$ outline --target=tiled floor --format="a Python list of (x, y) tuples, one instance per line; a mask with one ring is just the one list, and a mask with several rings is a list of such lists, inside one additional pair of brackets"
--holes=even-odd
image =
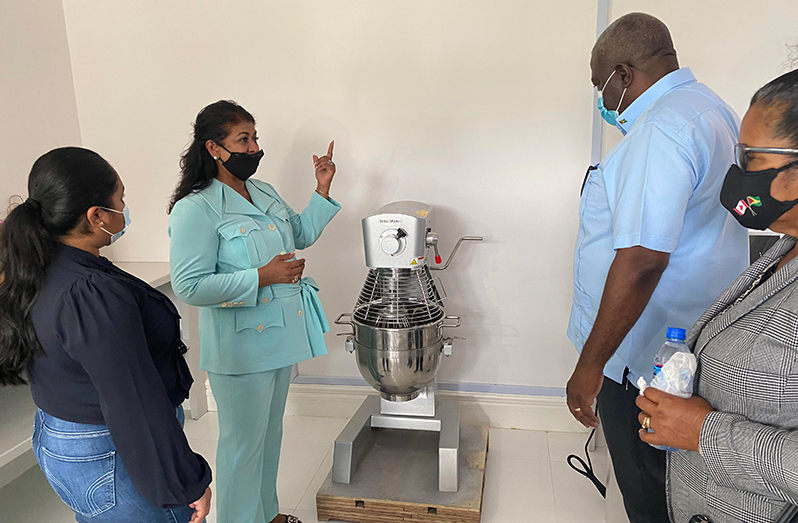
[[(537, 523), (600, 523), (604, 521), (604, 501), (590, 482), (567, 467), (566, 458), (571, 453), (582, 455), (586, 435), (571, 433), (553, 433), (491, 428), (482, 522), (487, 523), (522, 522)], [(315, 523), (315, 494), (331, 468), (333, 441), (347, 421), (342, 418), (286, 417), (281, 465), (278, 480), (278, 490), (283, 512), (295, 514), (305, 523)], [(35, 467), (0, 491), (0, 520), (4, 523), (65, 523), (74, 521), (74, 515), (53, 493), (39, 469)], [(206, 456), (214, 467), (215, 446), (218, 435), (218, 423), (215, 413), (209, 413), (200, 420), (186, 422), (186, 432), (195, 451)], [(599, 471), (606, 471), (606, 459), (599, 455), (593, 461)], [(208, 523), (215, 523), (215, 507), (208, 519)]]

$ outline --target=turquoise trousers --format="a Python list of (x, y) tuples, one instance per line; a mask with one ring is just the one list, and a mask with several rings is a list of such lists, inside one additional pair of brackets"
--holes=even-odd
[(217, 404), (220, 431), (216, 459), (215, 491), (217, 502), (217, 523), (268, 523), (278, 515), (279, 507), (276, 485), (283, 428), (283, 418), (291, 374), (291, 366), (280, 369), (252, 374), (232, 375), (208, 373), (213, 394)]

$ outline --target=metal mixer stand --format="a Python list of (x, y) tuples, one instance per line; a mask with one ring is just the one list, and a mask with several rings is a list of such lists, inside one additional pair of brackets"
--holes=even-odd
[[(415, 400), (400, 403), (383, 400), (377, 396), (368, 396), (335, 441), (332, 475), (332, 482), (349, 484), (356, 472), (358, 459), (371, 428), (396, 429), (439, 432), (438, 467), (439, 471), (438, 486), (440, 492), (458, 492), (458, 460), (460, 440), (460, 421), (459, 400), (440, 401), (435, 410), (434, 387)], [(431, 399), (433, 416), (417, 416), (385, 414), (385, 408), (395, 411), (405, 405), (412, 411), (414, 401), (423, 400), (415, 407), (425, 411)]]

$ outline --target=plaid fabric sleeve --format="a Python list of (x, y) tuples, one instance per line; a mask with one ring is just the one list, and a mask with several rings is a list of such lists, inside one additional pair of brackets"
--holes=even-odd
[(700, 447), (707, 471), (712, 480), (721, 486), (749, 492), (770, 498), (777, 497), (798, 505), (798, 431), (792, 431), (753, 422), (740, 415), (714, 411), (707, 415), (703, 425), (700, 437)]

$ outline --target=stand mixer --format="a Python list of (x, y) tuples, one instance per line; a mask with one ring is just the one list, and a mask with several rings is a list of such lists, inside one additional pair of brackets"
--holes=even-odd
[[(446, 295), (440, 280), (432, 277), (431, 270), (446, 270), (463, 241), (482, 241), (481, 237), (466, 236), (459, 239), (444, 266), (438, 250), (438, 235), (433, 232), (430, 220), (433, 207), (419, 202), (403, 201), (389, 204), (362, 220), (366, 263), (369, 271), (353, 312), (341, 314), (335, 324), (351, 326), (352, 330), (346, 337), (346, 350), (355, 353), (360, 373), (381, 395), (367, 398), (335, 441), (332, 482), (349, 484), (357, 466), (357, 453), (372, 427), (439, 432), (439, 491), (455, 493), (458, 489), (459, 419), (459, 401), (436, 401), (436, 378), (442, 355), (452, 355), (453, 338), (445, 335), (445, 330), (462, 325), (459, 316), (446, 316), (443, 305)], [(427, 248), (434, 249), (436, 266), (429, 266)]]

